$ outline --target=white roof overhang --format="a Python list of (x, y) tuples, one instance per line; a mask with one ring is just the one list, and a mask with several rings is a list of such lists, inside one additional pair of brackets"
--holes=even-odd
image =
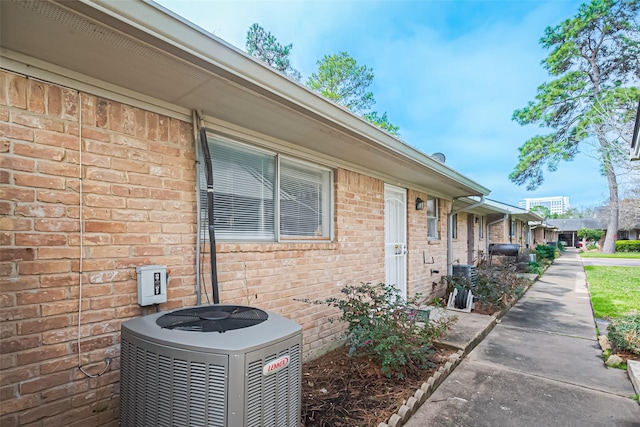
[(0, 39), (2, 57), (11, 60), (4, 63), (23, 63), (27, 69), (34, 64), (74, 73), (76, 81), (99, 81), (109, 88), (124, 89), (127, 94), (146, 102), (155, 101), (160, 105), (168, 105), (183, 114), (192, 110), (201, 110), (207, 119), (283, 142), (306, 152), (311, 152), (322, 158), (337, 160), (338, 164), (384, 178), (387, 182), (423, 191), (446, 198), (490, 194), (488, 189), (313, 92), (209, 33), (150, 1), (71, 0), (67, 1), (0, 1)]
[[(469, 210), (469, 212), (481, 215), (501, 215), (509, 214), (513, 218), (518, 219), (524, 222), (535, 221), (543, 221), (543, 218), (535, 213), (528, 211), (524, 209), (488, 199), (485, 199), (483, 204), (474, 208)], [(480, 201), (476, 198), (465, 197), (454, 200), (454, 210), (463, 209), (467, 206), (470, 206)]]
[(479, 203), (480, 199), (476, 197), (462, 197), (454, 200), (453, 205), (453, 211), (463, 210), (465, 212), (485, 216), (495, 214), (504, 214), (508, 213), (508, 211), (499, 207), (488, 204), (486, 198), (481, 205), (476, 206), (470, 209), (467, 207), (475, 205)]

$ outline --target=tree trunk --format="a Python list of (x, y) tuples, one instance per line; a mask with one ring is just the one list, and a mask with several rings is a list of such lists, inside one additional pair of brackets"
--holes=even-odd
[(604, 242), (601, 249), (601, 252), (606, 254), (615, 253), (615, 244), (617, 239), (617, 235), (619, 218), (619, 202), (617, 178), (615, 172), (607, 146), (606, 141), (603, 141), (604, 138), (600, 137), (600, 143), (602, 151), (602, 157), (604, 169), (605, 170), (609, 189), (609, 211), (607, 229)]
[(615, 175), (611, 173), (612, 177), (611, 179), (608, 175), (610, 193), (609, 204), (609, 216), (605, 238), (601, 252), (607, 254), (616, 252), (616, 245), (618, 226), (618, 219), (619, 213), (617, 184)]

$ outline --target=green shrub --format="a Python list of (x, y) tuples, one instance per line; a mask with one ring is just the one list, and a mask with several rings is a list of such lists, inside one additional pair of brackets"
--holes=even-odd
[(562, 242), (559, 241), (557, 244), (557, 246), (560, 252), (565, 252), (565, 247), (562, 243)]
[(536, 261), (537, 262), (529, 262), (527, 270), (528, 274), (529, 273), (540, 275), (543, 273), (543, 268), (542, 264)]
[(616, 242), (616, 252), (640, 252), (640, 240), (619, 240), (617, 241)]
[(612, 321), (608, 328), (608, 338), (614, 348), (618, 350), (627, 350), (635, 354), (640, 355), (640, 312), (636, 312), (613, 320)]
[(408, 375), (434, 366), (429, 358), (433, 351), (433, 341), (440, 337), (454, 320), (444, 315), (441, 320), (422, 323), (422, 317), (417, 315), (416, 308), (422, 304), (421, 297), (418, 293), (412, 298), (405, 301), (395, 286), (381, 283), (376, 285), (364, 283), (357, 285), (349, 285), (341, 290), (343, 296), (339, 298), (329, 298), (323, 301), (302, 300), (316, 304), (325, 304), (340, 309), (342, 313), (340, 319), (348, 324), (347, 339), (350, 346), (349, 355), (367, 355), (380, 364), (382, 373), (389, 377), (401, 379)]
[(604, 235), (604, 230), (596, 229), (582, 228), (577, 231), (577, 236), (581, 239), (583, 239), (591, 241), (599, 241)]
[(552, 246), (548, 245), (537, 245), (536, 248), (536, 254), (538, 259), (543, 259), (554, 260), (556, 255), (555, 250), (556, 248)]

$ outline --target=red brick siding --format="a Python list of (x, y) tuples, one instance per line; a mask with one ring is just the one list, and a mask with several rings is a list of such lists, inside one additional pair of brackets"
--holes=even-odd
[(426, 297), (444, 296), (446, 287), (441, 278), (447, 274), (447, 214), (450, 209), (450, 202), (439, 198), (439, 208), (438, 239), (432, 240), (427, 239), (427, 215), (426, 210), (415, 210), (415, 201), (418, 197), (426, 201), (428, 194), (408, 190), (408, 222), (407, 226), (408, 242), (408, 266), (407, 291), (409, 296), (418, 293)]
[[(168, 288), (168, 300), (160, 309), (173, 309), (196, 304), (196, 230), (195, 152), (191, 124), (103, 98), (7, 73), (0, 73), (0, 208), (3, 216), (0, 220), (0, 315), (2, 320), (0, 352), (0, 425), (87, 425), (118, 425), (119, 331), (121, 322), (144, 313), (137, 303), (135, 266), (150, 264), (167, 264), (171, 279)], [(297, 301), (304, 298), (321, 300), (338, 295), (345, 284), (384, 281), (384, 181), (341, 169), (334, 170), (334, 242), (307, 243), (217, 243), (220, 297), (224, 303), (253, 305), (283, 314), (303, 325), (305, 358), (316, 356), (337, 343), (345, 326), (328, 320), (339, 315), (334, 309)], [(416, 211), (413, 204), (417, 196), (426, 201), (427, 194), (408, 191), (408, 293), (443, 294), (442, 276), (446, 274), (446, 216), (451, 203), (440, 200), (439, 240), (427, 241), (426, 211)], [(80, 273), (80, 174), (82, 178), (82, 215), (83, 235), (81, 352), (83, 366), (92, 373), (101, 371), (105, 357), (114, 359), (110, 370), (99, 378), (89, 379), (78, 370), (77, 326)], [(465, 232), (460, 222), (459, 237)]]
[[(196, 239), (195, 156), (191, 124), (92, 95), (6, 73), (0, 73), (0, 189), (2, 218), (0, 222), (0, 284), (1, 342), (0, 425), (118, 425), (119, 329), (121, 322), (144, 313), (137, 303), (135, 266), (149, 264), (167, 264), (171, 278), (168, 288), (168, 301), (161, 309), (177, 308), (195, 304)], [(278, 312), (299, 322), (304, 328), (304, 356), (317, 355), (337, 343), (345, 326), (327, 321), (339, 313), (326, 307), (295, 301), (302, 298), (321, 299), (339, 295), (343, 284), (384, 281), (384, 182), (337, 168), (334, 181), (335, 209), (333, 242), (303, 243), (219, 243), (217, 247), (221, 300), (226, 303), (249, 304)], [(88, 379), (78, 369), (77, 329), (80, 274), (80, 173), (82, 177), (83, 270), (82, 279), (82, 364), (92, 373), (102, 370), (105, 357), (114, 359), (110, 371), (96, 379)], [(444, 245), (433, 246), (424, 241), (411, 247), (443, 250)], [(421, 263), (416, 267), (423, 275), (430, 267)], [(427, 228), (424, 222), (418, 231), (422, 240)], [(443, 252), (438, 258), (444, 272)]]
[(489, 238), (491, 243), (508, 243), (508, 232), (505, 231), (505, 228), (509, 222), (507, 218), (507, 220), (501, 221), (494, 224), (489, 227)]
[[(463, 265), (468, 263), (468, 238), (469, 240), (468, 231), (468, 225), (467, 220), (468, 216), (468, 212), (462, 212), (458, 214), (457, 227), (457, 238), (452, 241), (453, 248), (452, 265), (461, 264)], [(474, 235), (470, 237), (474, 239), (474, 247), (478, 245), (479, 240), (478, 239), (477, 229), (474, 225)], [(474, 260), (477, 256), (477, 252), (473, 254)]]
[[(168, 303), (162, 308), (187, 306), (195, 303), (195, 180), (194, 151), (190, 124), (101, 98), (3, 72), (0, 76), (0, 194), (2, 202), (0, 269), (2, 336), (1, 350), (0, 425), (117, 425), (118, 342), (120, 322), (143, 313), (137, 303), (135, 265), (166, 264), (171, 275)], [(82, 362), (91, 373), (101, 370), (106, 356), (115, 359), (111, 370), (100, 378), (88, 380), (78, 369), (77, 333), (79, 288), (80, 222), (79, 174), (82, 174), (84, 235), (83, 239)], [(82, 171), (80, 167), (79, 117), (82, 121)]]
[(335, 204), (335, 242), (319, 243), (218, 243), (217, 248), (221, 300), (226, 303), (255, 305), (284, 315), (302, 324), (304, 336), (304, 356), (313, 357), (335, 344), (343, 331), (343, 324), (328, 322), (329, 318), (339, 316), (338, 312), (321, 305), (312, 305), (296, 300), (301, 299), (322, 300), (339, 295), (343, 285), (364, 282), (379, 282), (384, 280), (384, 182), (341, 169), (337, 169), (334, 176)]

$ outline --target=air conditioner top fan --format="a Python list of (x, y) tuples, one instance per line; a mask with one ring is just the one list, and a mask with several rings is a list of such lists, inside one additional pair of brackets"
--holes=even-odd
[(202, 306), (174, 311), (163, 315), (156, 320), (157, 325), (163, 328), (176, 330), (202, 332), (218, 332), (222, 333), (230, 330), (234, 330), (257, 325), (268, 319), (268, 314), (264, 311), (257, 308), (232, 305), (212, 305), (210, 306)]
[(189, 307), (167, 312), (156, 313), (126, 321), (122, 326), (123, 333), (135, 335), (140, 339), (166, 346), (209, 353), (214, 352), (230, 353), (240, 351), (250, 351), (297, 334), (301, 334), (301, 327), (295, 322), (273, 312), (269, 312), (253, 307), (235, 305), (213, 304), (214, 305)]

